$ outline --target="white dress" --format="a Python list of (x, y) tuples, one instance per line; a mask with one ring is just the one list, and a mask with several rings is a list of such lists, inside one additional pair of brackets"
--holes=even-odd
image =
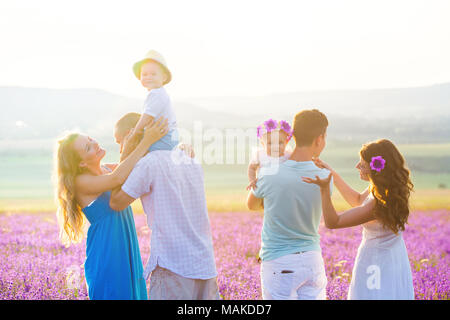
[[(352, 274), (348, 295), (348, 300), (414, 300), (414, 290), (411, 270), (406, 248), (401, 231), (396, 235), (391, 230), (383, 228), (382, 224), (376, 220), (363, 224), (363, 232), (362, 241), (358, 249)], [(365, 201), (373, 197), (371, 193)]]

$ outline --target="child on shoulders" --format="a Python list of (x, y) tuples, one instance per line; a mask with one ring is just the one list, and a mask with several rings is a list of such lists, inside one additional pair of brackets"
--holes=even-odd
[(143, 112), (136, 126), (131, 135), (130, 139), (136, 135), (141, 133), (146, 125), (157, 118), (163, 117), (168, 119), (169, 131), (167, 134), (149, 148), (149, 151), (162, 150), (171, 150), (178, 145), (179, 141), (175, 112), (172, 107), (170, 98), (165, 90), (164, 86), (171, 81), (172, 76), (162, 55), (151, 49), (143, 59), (137, 62), (133, 66), (133, 71), (135, 75), (140, 81), (143, 87), (148, 90), (148, 94), (144, 103)]

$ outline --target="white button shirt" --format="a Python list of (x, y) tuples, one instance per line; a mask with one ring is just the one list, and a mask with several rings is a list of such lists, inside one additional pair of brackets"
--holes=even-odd
[(171, 151), (162, 150), (150, 152), (138, 162), (122, 187), (123, 191), (133, 198), (141, 198), (142, 204), (147, 217), (147, 221), (151, 231), (151, 250), (149, 259), (144, 272), (145, 280), (158, 265), (186, 278), (197, 279), (209, 279), (217, 277), (210, 224), (205, 200), (203, 170), (201, 166), (196, 160), (189, 157), (182, 151), (178, 149)]

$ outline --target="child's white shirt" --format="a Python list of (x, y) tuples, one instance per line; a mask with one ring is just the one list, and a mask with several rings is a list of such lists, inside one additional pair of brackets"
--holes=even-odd
[(176, 129), (176, 116), (172, 106), (170, 98), (167, 93), (164, 87), (159, 88), (150, 90), (144, 103), (143, 110), (144, 113), (151, 116), (155, 118), (156, 121), (159, 117), (163, 117), (168, 119), (168, 126), (169, 130)]
[(292, 151), (287, 147), (283, 156), (279, 157), (274, 157), (267, 155), (266, 150), (263, 148), (258, 148), (253, 154), (251, 161), (251, 163), (255, 164), (259, 164), (260, 168), (263, 167), (269, 167), (274, 164), (279, 164), (284, 162), (289, 159), (292, 153)]

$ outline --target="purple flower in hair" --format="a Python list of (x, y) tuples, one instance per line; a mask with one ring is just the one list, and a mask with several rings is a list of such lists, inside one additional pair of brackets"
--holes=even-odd
[(291, 134), (291, 127), (287, 121), (283, 120), (281, 120), (280, 123), (280, 129), (284, 131), (289, 135)]
[(379, 172), (384, 169), (386, 161), (380, 156), (375, 156), (377, 157), (372, 157), (370, 164), (371, 169), (376, 171)]
[(264, 124), (267, 132), (271, 132), (271, 131), (276, 129), (278, 124), (276, 123), (278, 122), (272, 119), (270, 119), (266, 121), (265, 120)]
[(262, 137), (263, 133), (263, 128), (260, 126), (258, 126), (257, 129), (257, 137), (260, 138)]
[(258, 126), (257, 129), (257, 137), (260, 138), (265, 134), (271, 132), (275, 130), (281, 130), (285, 131), (288, 137), (287, 140), (288, 140), (292, 137), (293, 133), (293, 131), (291, 127), (288, 122), (284, 120), (278, 121), (271, 119), (269, 119), (264, 122), (262, 126)]

